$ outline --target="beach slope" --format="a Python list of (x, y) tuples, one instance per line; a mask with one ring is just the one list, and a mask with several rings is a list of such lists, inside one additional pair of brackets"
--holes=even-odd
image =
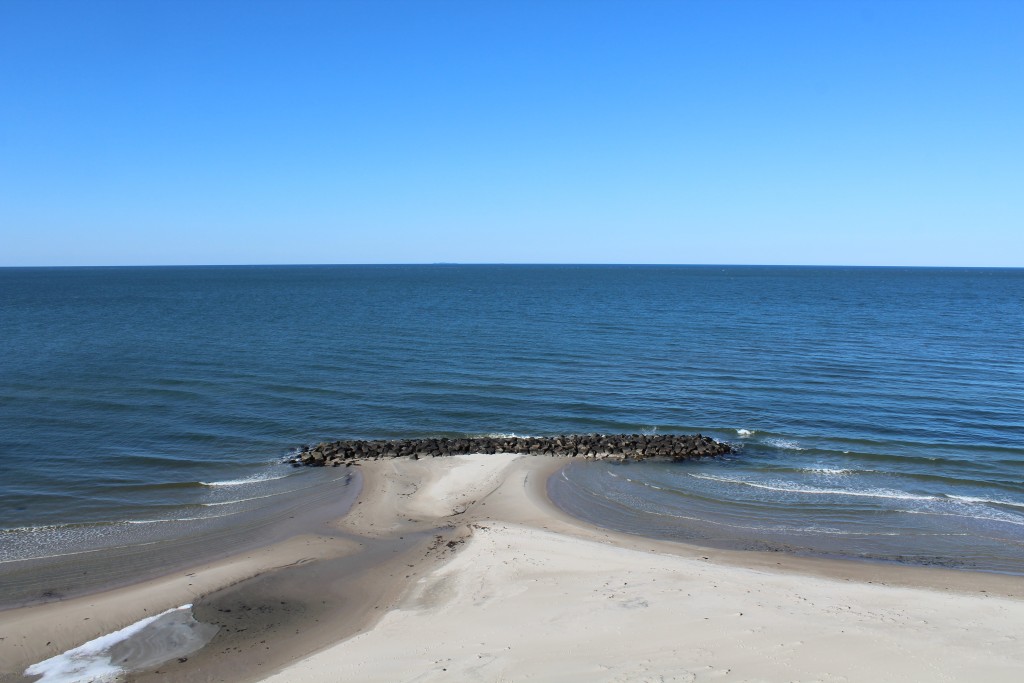
[(352, 532), (384, 536), (431, 525), (448, 525), (452, 533), (439, 537), (434, 551), (446, 559), (410, 580), (399, 600), (371, 628), (286, 667), (266, 680), (273, 683), (334, 680), (383, 681), (481, 680), (618, 681), (680, 681), (725, 680), (1018, 681), (1024, 679), (1024, 604), (1015, 578), (901, 567), (785, 558), (769, 554), (716, 551), (622, 535), (592, 527), (563, 515), (546, 500), (544, 481), (559, 465), (548, 459), (502, 455), (479, 455), (365, 463), (366, 484), (363, 501), (344, 522)]

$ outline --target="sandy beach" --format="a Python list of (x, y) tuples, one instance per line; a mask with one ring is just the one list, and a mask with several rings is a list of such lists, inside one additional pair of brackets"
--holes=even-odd
[(792, 681), (885, 680), (1016, 681), (1024, 677), (1024, 586), (1018, 577), (887, 565), (807, 559), (782, 554), (715, 550), (625, 535), (596, 528), (565, 515), (546, 499), (546, 481), (566, 460), (506, 454), (415, 459), (401, 458), (360, 463), (364, 490), (348, 515), (271, 545), (130, 586), (0, 613), (0, 681), (20, 680), (26, 667), (161, 612), (190, 603), (196, 620), (219, 627), (204, 648), (152, 665), (175, 639), (151, 633), (134, 661), (151, 663), (125, 675), (129, 680), (250, 681), (519, 681)]

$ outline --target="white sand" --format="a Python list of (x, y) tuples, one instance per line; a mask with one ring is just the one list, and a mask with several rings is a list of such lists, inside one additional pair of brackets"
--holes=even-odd
[[(451, 519), (452, 509), (467, 504), (467, 511), (454, 517), (473, 532), (450, 559), (411, 585), (400, 603), (371, 629), (290, 666), (266, 681), (277, 683), (311, 681), (714, 681), (1024, 681), (1024, 601), (1014, 598), (933, 588), (885, 585), (772, 568), (716, 561), (724, 553), (604, 533), (555, 513), (537, 496), (538, 459), (497, 456), (473, 456), (436, 460), (375, 463), (367, 470), (376, 507), (357, 523), (381, 529), (389, 512), (400, 517), (431, 513)], [(886, 566), (883, 571), (892, 576), (916, 571)], [(398, 500), (383, 494), (402, 490)]]
[(495, 454), (491, 455), (467, 455), (451, 456), (445, 467), (434, 467), (436, 475), (422, 486), (417, 493), (411, 496), (409, 510), (417, 515), (443, 517), (464, 513), (478, 498), (484, 498), (501, 484), (501, 476), (511, 462), (522, 456), (512, 454)]

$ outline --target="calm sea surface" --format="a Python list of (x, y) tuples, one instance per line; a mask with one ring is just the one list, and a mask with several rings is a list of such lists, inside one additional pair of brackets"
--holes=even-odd
[(568, 511), (612, 528), (715, 544), (1024, 573), (1024, 270), (752, 267), (440, 266), (0, 269), (0, 561), (53, 555), (180, 534), (318, 484), (325, 474), (287, 468), (279, 461), (299, 444), (325, 439), (587, 432), (703, 432), (740, 447), (726, 459), (680, 464), (577, 463), (551, 482), (552, 495)]

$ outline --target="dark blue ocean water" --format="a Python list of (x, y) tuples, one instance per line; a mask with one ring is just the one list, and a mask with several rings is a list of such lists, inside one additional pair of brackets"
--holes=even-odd
[(736, 456), (689, 465), (588, 463), (570, 468), (551, 488), (566, 509), (609, 526), (688, 539), (1024, 573), (1024, 270), (760, 267), (438, 266), (358, 266), (0, 269), (0, 527), (0, 561), (138, 540), (146, 528), (188, 533), (186, 521), (226, 515), (276, 496), (301, 495), (310, 474), (278, 464), (298, 444), (325, 439), (507, 433), (538, 435), (571, 432), (703, 432), (741, 446)]

